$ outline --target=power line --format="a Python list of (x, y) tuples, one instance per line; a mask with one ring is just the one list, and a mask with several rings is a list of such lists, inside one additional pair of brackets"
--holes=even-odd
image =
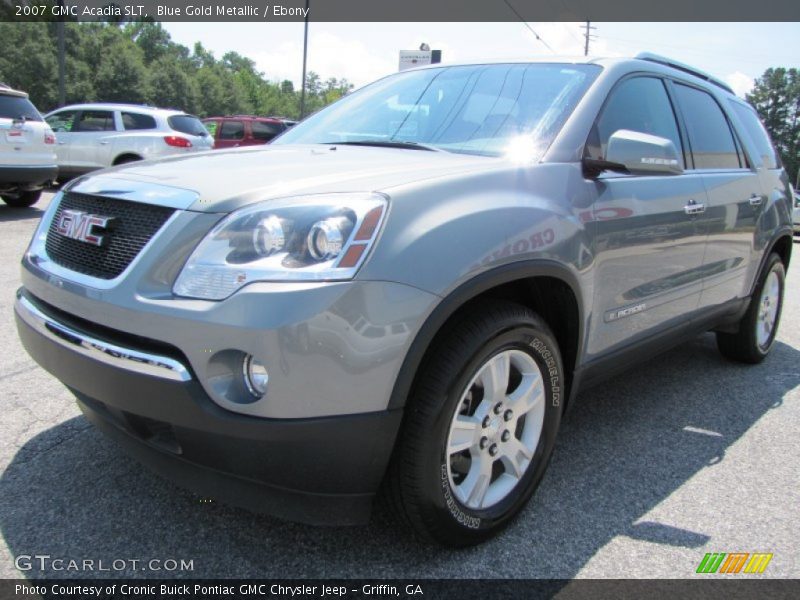
[(504, 0), (504, 2), (510, 9), (519, 19), (531, 32), (535, 37), (539, 41), (549, 50), (554, 54), (557, 54), (550, 45), (546, 43), (536, 31), (531, 27), (511, 4), (508, 0)]

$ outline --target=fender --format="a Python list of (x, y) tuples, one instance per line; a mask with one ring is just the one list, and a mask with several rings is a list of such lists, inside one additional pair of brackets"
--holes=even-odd
[[(444, 298), (429, 315), (415, 336), (398, 374), (388, 406), (389, 410), (404, 407), (418, 369), (425, 353), (437, 333), (450, 317), (470, 300), (491, 289), (510, 282), (533, 277), (549, 277), (560, 280), (569, 286), (576, 298), (579, 316), (576, 367), (583, 350), (584, 328), (584, 309), (577, 277), (569, 267), (561, 263), (545, 259), (534, 259), (506, 264), (483, 272), (461, 284)], [(577, 382), (573, 381), (569, 395), (570, 400), (574, 396)]]

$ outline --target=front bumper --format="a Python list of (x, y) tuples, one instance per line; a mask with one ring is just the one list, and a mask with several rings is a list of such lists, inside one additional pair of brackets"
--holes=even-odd
[(49, 182), (55, 180), (58, 170), (57, 165), (46, 165), (44, 166), (0, 166), (0, 184), (4, 185), (8, 184), (17, 185), (24, 188), (31, 188), (40, 187)]
[(124, 348), (70, 323), (64, 323), (59, 312), (20, 290), (14, 307), (19, 335), (29, 355), (75, 393), (80, 407), (92, 423), (123, 445), (130, 453), (167, 477), (198, 492), (235, 505), (297, 521), (319, 524), (351, 524), (365, 522), (387, 465), (401, 419), (401, 409), (342, 416), (301, 419), (267, 419), (232, 413), (214, 404), (178, 354), (170, 356)]

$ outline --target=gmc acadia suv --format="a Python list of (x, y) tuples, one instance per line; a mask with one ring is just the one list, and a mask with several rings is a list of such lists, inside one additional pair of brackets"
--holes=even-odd
[(283, 134), (273, 144), (120, 167), (75, 181), (53, 199), (23, 260), (23, 282), (15, 306), (20, 337), (31, 356), (72, 390), (87, 418), (155, 469), (218, 499), (310, 523), (363, 523), (381, 486), (417, 532), (446, 545), (468, 545), (484, 540), (509, 523), (531, 497), (548, 464), (563, 412), (582, 389), (699, 332), (714, 330), (723, 355), (753, 364), (766, 358), (775, 340), (792, 243), (791, 191), (784, 171), (754, 110), (718, 81), (688, 67), (651, 54), (629, 59), (432, 66), (391, 75), (345, 97)]

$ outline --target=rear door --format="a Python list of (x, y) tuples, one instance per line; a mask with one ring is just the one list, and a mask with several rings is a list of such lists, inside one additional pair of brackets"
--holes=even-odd
[[(702, 291), (702, 265), (706, 236), (704, 225), (694, 216), (687, 213), (686, 207), (706, 203), (706, 195), (701, 174), (689, 172), (679, 175), (630, 175), (607, 172), (598, 178), (585, 181), (594, 200), (591, 211), (582, 215), (593, 238), (594, 267), (593, 322), (587, 345), (589, 358), (615, 350), (689, 320), (697, 309)], [(680, 133), (675, 112), (664, 81), (657, 76), (636, 76), (623, 80), (613, 89), (593, 128), (587, 143), (586, 155), (604, 160), (608, 138), (617, 131), (624, 129), (660, 136), (671, 140), (685, 163), (684, 142)]]
[(111, 153), (113, 139), (117, 131), (113, 110), (98, 110), (94, 109), (80, 111), (72, 129), (72, 139), (70, 145), (70, 161), (73, 166), (82, 170), (91, 170), (105, 167), (111, 165)]
[(237, 147), (241, 145), (245, 137), (245, 129), (244, 122), (240, 120), (223, 120), (220, 124), (216, 144), (216, 148), (226, 148)]
[(706, 222), (709, 232), (708, 243), (704, 259), (705, 280), (701, 303), (704, 308), (711, 308), (745, 295), (747, 276), (755, 258), (754, 239), (757, 223), (766, 200), (758, 170), (746, 157), (741, 144), (719, 102), (704, 89), (675, 81), (673, 88), (686, 129), (695, 173), (701, 174), (707, 191), (708, 200), (705, 212), (701, 217)]

